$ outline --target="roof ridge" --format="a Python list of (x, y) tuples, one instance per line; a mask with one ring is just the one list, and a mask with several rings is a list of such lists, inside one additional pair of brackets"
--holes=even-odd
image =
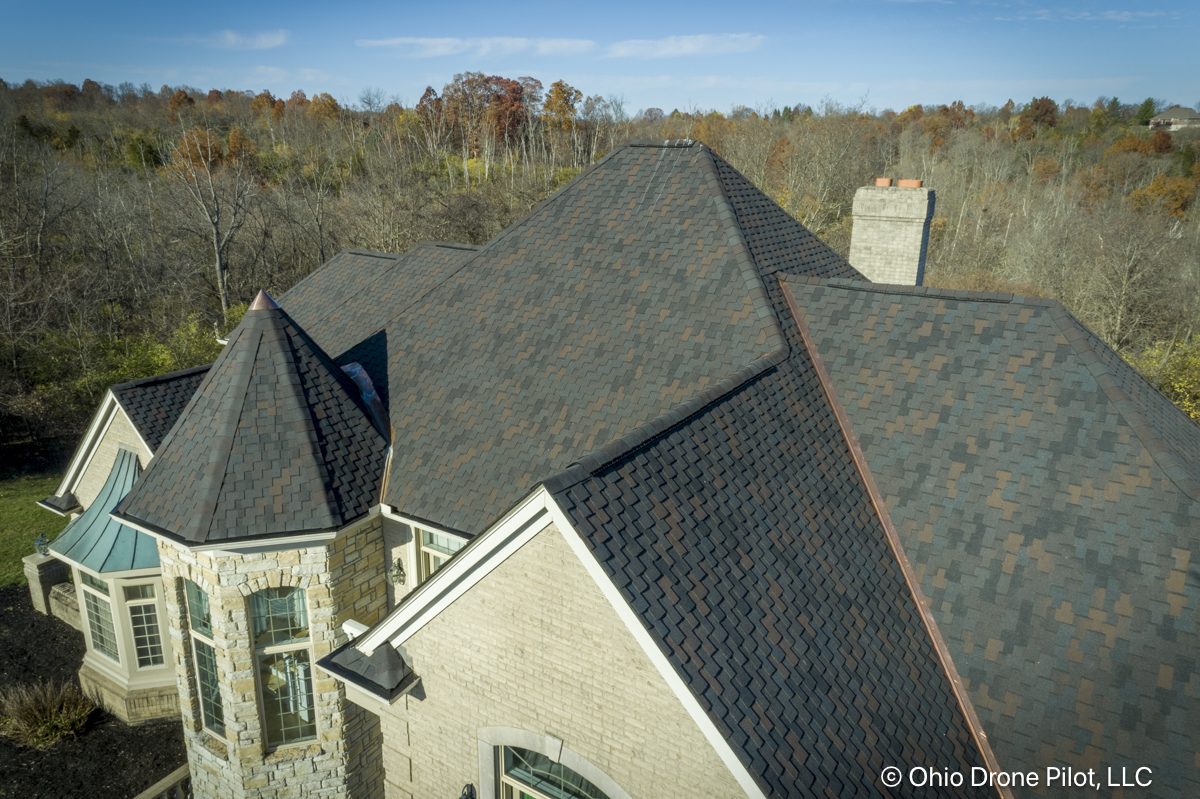
[(790, 349), (785, 342), (782, 347), (758, 358), (690, 398), (597, 449), (585, 454), (561, 472), (541, 481), (548, 491), (556, 493), (583, 481), (617, 461), (652, 443), (718, 402), (734, 393), (756, 379), (771, 371), (790, 357)]
[[(256, 337), (253, 356), (250, 361), (252, 367), (243, 373), (239, 370), (232, 370), (227, 385), (236, 395), (236, 402), (230, 402), (224, 407), (218, 407), (214, 415), (213, 426), (215, 432), (214, 445), (208, 454), (208, 464), (220, 463), (225, 465), (218, 474), (202, 471), (198, 481), (198, 494), (219, 497), (227, 474), (229, 457), (254, 371), (253, 365), (262, 346), (263, 334), (262, 329), (254, 328), (253, 333)], [(216, 504), (209, 502), (206, 513), (196, 514), (182, 526), (183, 530), (194, 529), (198, 535), (200, 541), (206, 541), (216, 512)], [(231, 354), (236, 343), (231, 339), (226, 351)], [(243, 327), (239, 336), (244, 335), (251, 329)], [(165, 450), (166, 444), (165, 440), (159, 449)], [(181, 419), (188, 413), (186, 409)], [(185, 539), (190, 537), (183, 533)], [(211, 485), (213, 490), (207, 490)]]
[[(390, 323), (472, 264), (486, 256), (490, 250), (517, 233), (518, 229), (530, 220), (552, 201), (578, 190), (586, 176), (597, 170), (620, 152), (631, 148), (635, 145), (628, 143), (618, 146), (601, 158), (584, 168), (576, 177), (544, 199), (522, 217), (505, 228), (484, 244), (475, 247), (475, 255), (466, 259), (456, 268), (450, 271), (439, 281), (431, 285), (423, 292), (415, 296), (407, 303), (385, 318), (375, 332), (386, 328)], [(406, 257), (418, 247), (419, 243), (405, 253)]]
[(726, 230), (734, 257), (742, 271), (746, 286), (755, 305), (757, 317), (768, 327), (768, 344), (772, 352), (788, 346), (773, 305), (767, 292), (763, 272), (754, 257), (744, 232), (738, 221), (737, 213), (725, 189), (715, 162), (716, 154), (708, 147), (701, 145), (701, 153), (706, 153), (708, 157), (702, 159), (700, 167), (709, 186), (714, 192), (717, 201), (724, 209), (717, 214), (727, 222)]
[(886, 294), (902, 294), (971, 301), (1001, 303), (1019, 302), (1023, 304), (1047, 304), (1045, 299), (1027, 297), (1005, 292), (986, 292), (971, 290), (950, 289), (930, 286), (913, 286), (901, 284), (884, 284), (850, 280), (842, 278), (808, 278), (805, 280), (823, 281), (829, 286), (859, 291)]
[(289, 294), (305, 284), (325, 266), (341, 256), (346, 254), (359, 255), (397, 261), (404, 257), (407, 253), (398, 254), (388, 253), (383, 253), (348, 248), (340, 250), (336, 253), (327, 261), (309, 273), (280, 296), (281, 300)]
[[(1055, 301), (1049, 309), (1049, 316), (1071, 347), (1079, 354), (1084, 365), (1102, 391), (1135, 434), (1157, 464), (1176, 487), (1193, 500), (1200, 499), (1200, 481), (1193, 477), (1188, 467), (1176, 454), (1160, 433), (1149, 421), (1118, 381), (1113, 370), (1089, 340), (1088, 329), (1061, 302)], [(1173, 402), (1137, 370), (1126, 362), (1128, 367), (1144, 384), (1155, 392), (1178, 413), (1186, 416)], [(1097, 340), (1117, 358), (1125, 359), (1096, 336)]]
[[(801, 338), (803, 347), (856, 470), (909, 592), (916, 614), (920, 619), (939, 662), (980, 756), (993, 772), (999, 771), (999, 766), (976, 711), (922, 590), (891, 517), (884, 497), (870, 470), (865, 454), (852, 428), (844, 406), (838, 395), (802, 313), (786, 280), (779, 280), (782, 294)], [(997, 785), (1001, 799), (1012, 799), (1012, 791)]]
[(211, 368), (212, 362), (210, 363), (136, 379), (110, 386), (110, 390), (115, 392), (121, 390), (149, 385), (193, 374)]

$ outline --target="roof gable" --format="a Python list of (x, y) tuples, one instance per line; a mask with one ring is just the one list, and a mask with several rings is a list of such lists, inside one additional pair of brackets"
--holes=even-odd
[(212, 364), (200, 366), (111, 386), (111, 391), (133, 425), (152, 453), (156, 452), (170, 429), (175, 423), (200, 384)]
[(138, 485), (121, 504), (115, 515), (132, 523), (192, 543), (335, 529), (365, 514), (378, 500), (388, 443), (354, 383), (273, 300), (261, 293), (214, 363)]

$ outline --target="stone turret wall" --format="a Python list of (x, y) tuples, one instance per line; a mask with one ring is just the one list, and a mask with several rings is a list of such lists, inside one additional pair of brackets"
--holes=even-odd
[[(243, 554), (196, 552), (159, 541), (168, 612), (194, 795), (199, 799), (261, 799), (284, 797), (351, 797), (355, 799), (383, 799), (382, 771), (378, 719), (346, 700), (344, 689), (314, 663), (347, 640), (340, 624), (350, 618), (373, 624), (386, 609), (382, 528), (377, 516), (328, 544), (265, 553)], [(267, 751), (262, 721), (250, 628), (249, 595), (266, 587), (302, 587), (306, 593), (312, 658), (313, 696), (317, 722), (317, 740)], [(184, 580), (188, 578), (208, 593), (226, 733), (221, 739), (203, 728), (187, 625)]]

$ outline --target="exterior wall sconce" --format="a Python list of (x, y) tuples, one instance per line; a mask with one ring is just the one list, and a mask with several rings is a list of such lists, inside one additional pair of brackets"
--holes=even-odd
[(406, 582), (406, 573), (403, 564), (401, 560), (395, 560), (390, 568), (386, 571), (386, 579), (389, 585), (404, 585)]

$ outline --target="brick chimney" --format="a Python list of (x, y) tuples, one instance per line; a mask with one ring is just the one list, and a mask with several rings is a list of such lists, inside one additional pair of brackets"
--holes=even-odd
[(856, 192), (853, 204), (853, 228), (849, 262), (870, 280), (879, 283), (909, 285), (922, 285), (931, 222), (935, 206), (935, 192), (921, 187), (921, 180), (900, 180), (898, 187), (891, 186), (891, 179), (881, 178), (872, 186), (861, 187)]

